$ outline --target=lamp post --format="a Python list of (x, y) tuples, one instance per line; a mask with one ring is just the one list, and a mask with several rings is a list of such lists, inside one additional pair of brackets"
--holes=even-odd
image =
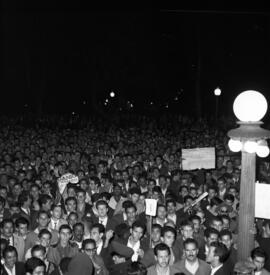
[(219, 97), (221, 94), (221, 90), (218, 86), (214, 91), (214, 95), (216, 96), (216, 100), (215, 111), (215, 124), (217, 125), (218, 110), (218, 101)]
[(240, 190), (240, 202), (238, 236), (238, 261), (245, 261), (250, 255), (251, 250), (254, 248), (254, 234), (253, 230), (254, 226), (255, 206), (255, 181), (256, 159), (256, 154), (260, 157), (266, 157), (269, 153), (269, 149), (266, 141), (270, 136), (270, 131), (265, 129), (261, 128), (262, 122), (260, 121), (266, 113), (267, 109), (267, 102), (264, 96), (258, 92), (252, 90), (243, 92), (236, 97), (233, 106), (234, 113), (239, 120), (238, 123), (239, 127), (228, 132), (228, 136), (231, 138), (228, 144), (231, 151), (236, 152), (242, 151), (241, 175)]

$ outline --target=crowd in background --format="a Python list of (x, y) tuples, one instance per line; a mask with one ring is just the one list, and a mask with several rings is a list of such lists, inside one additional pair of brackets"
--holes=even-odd
[[(158, 119), (144, 116), (113, 117), (109, 121), (103, 118), (82, 118), (75, 115), (70, 117), (52, 116), (41, 118), (14, 118), (2, 117), (0, 124), (0, 189), (1, 275), (19, 275), (28, 273), (38, 275), (129, 274), (162, 274), (209, 275), (232, 274), (236, 263), (238, 226), (239, 197), (241, 173), (241, 155), (229, 152), (227, 131), (235, 126), (230, 120), (220, 120), (218, 125), (205, 119), (197, 120), (182, 116), (162, 116)], [(250, 253), (249, 263), (254, 266), (255, 274), (261, 275), (270, 274), (270, 220), (257, 218), (254, 222), (255, 248)], [(181, 149), (198, 147), (215, 147), (216, 155), (216, 169), (183, 171)], [(268, 183), (270, 175), (269, 159), (258, 162), (257, 179)], [(158, 201), (156, 216), (152, 218), (145, 214), (145, 201), (148, 197)], [(59, 191), (59, 179), (68, 173), (78, 180), (69, 182), (63, 191)], [(208, 192), (208, 196), (195, 205), (194, 201), (204, 192)]]

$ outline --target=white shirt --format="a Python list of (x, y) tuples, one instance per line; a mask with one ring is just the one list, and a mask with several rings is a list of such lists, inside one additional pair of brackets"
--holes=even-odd
[(16, 275), (15, 268), (15, 263), (12, 269), (12, 271), (9, 271), (11, 270), (7, 267), (6, 267), (5, 263), (4, 265), (5, 269), (8, 274), (9, 275)]
[(261, 275), (261, 272), (263, 271), (255, 271), (254, 275)]
[(108, 217), (102, 218), (99, 217), (99, 223), (104, 225), (105, 229), (108, 221)]
[(132, 255), (131, 261), (133, 262), (138, 260), (138, 251), (140, 248), (140, 241), (138, 241), (133, 245), (130, 241), (130, 237), (128, 240), (127, 247), (132, 248), (134, 252), (133, 257)]
[(222, 264), (218, 266), (213, 268), (211, 265), (211, 274), (209, 275), (214, 275), (216, 272), (218, 270), (224, 265)]
[(185, 260), (185, 267), (190, 273), (194, 275), (198, 269), (199, 267), (199, 263), (198, 258), (195, 263), (190, 263), (189, 261)]
[(103, 241), (99, 242), (99, 244), (97, 244), (97, 255), (100, 255), (103, 245)]

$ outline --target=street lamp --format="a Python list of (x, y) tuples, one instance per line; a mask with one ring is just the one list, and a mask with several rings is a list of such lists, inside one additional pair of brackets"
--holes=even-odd
[(260, 92), (250, 90), (241, 93), (236, 98), (233, 105), (233, 110), (236, 116), (240, 120), (236, 123), (240, 126), (227, 132), (230, 138), (228, 145), (231, 151), (236, 152), (242, 151), (240, 195), (239, 225), (238, 230), (238, 261), (245, 261), (250, 255), (251, 250), (254, 248), (254, 234), (253, 230), (254, 226), (255, 206), (255, 181), (256, 159), (256, 154), (260, 157), (266, 157), (269, 153), (269, 149), (266, 141), (270, 136), (270, 131), (260, 127), (264, 123), (260, 121), (263, 118), (267, 111), (267, 102), (264, 96)]
[(221, 94), (221, 90), (218, 86), (214, 91), (214, 95), (216, 96), (216, 101), (215, 116), (215, 122), (217, 125), (218, 110), (218, 99)]

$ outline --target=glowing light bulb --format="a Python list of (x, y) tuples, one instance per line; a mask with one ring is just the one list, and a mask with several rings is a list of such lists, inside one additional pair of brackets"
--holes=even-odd
[(228, 145), (231, 151), (233, 152), (237, 152), (241, 151), (242, 147), (242, 144), (240, 140), (236, 140), (230, 139)]
[(249, 141), (245, 142), (244, 146), (244, 150), (249, 153), (255, 153), (257, 149), (258, 145), (257, 142), (253, 141)]

